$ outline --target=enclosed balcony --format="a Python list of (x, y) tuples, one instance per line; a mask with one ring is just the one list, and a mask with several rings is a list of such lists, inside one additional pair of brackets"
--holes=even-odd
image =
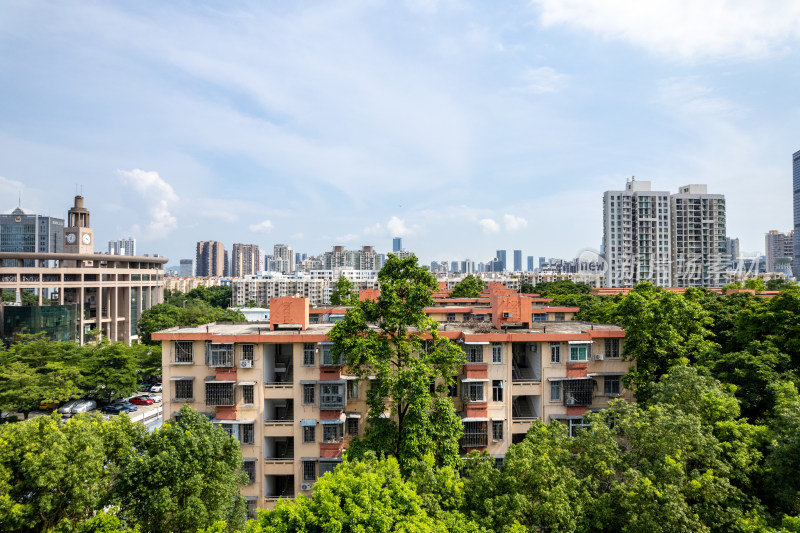
[(526, 381), (533, 382), (537, 382), (541, 380), (541, 359), (539, 347), (539, 343), (512, 343), (512, 382), (522, 382)]
[(293, 403), (293, 399), (266, 399), (264, 402), (264, 421), (268, 423), (290, 423), (294, 421)]

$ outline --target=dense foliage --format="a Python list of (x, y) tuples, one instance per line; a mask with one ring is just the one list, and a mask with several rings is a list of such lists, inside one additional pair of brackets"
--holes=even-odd
[(482, 278), (470, 274), (455, 285), (449, 296), (452, 298), (475, 298), (480, 296), (486, 285)]

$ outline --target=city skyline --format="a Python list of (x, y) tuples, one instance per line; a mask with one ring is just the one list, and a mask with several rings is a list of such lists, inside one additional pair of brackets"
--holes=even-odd
[(540, 0), (485, 6), (476, 2), (415, 1), (399, 4), (321, 3), (227, 6), (101, 5), (65, 6), (34, 1), (7, 5), (0, 26), (0, 46), (15, 52), (0, 55), (7, 81), (0, 89), (0, 142), (5, 151), (0, 167), (0, 212), (7, 213), (19, 205), (35, 214), (64, 218), (63, 198), (80, 192), (104, 224), (94, 227), (98, 244), (126, 235), (137, 239), (138, 253), (169, 256), (171, 265), (195, 256), (196, 242), (253, 243), (265, 251), (282, 242), (299, 252), (320, 255), (335, 245), (389, 252), (395, 236), (425, 264), (441, 260), (490, 261), (497, 249), (522, 250), (524, 255), (573, 258), (584, 249), (599, 250), (603, 233), (602, 194), (634, 175), (674, 194), (681, 185), (701, 183), (727, 198), (727, 236), (740, 239), (742, 252), (763, 252), (765, 233), (792, 229), (792, 154), (800, 148), (799, 74), (800, 8), (790, 2), (715, 3), (701, 6), (688, 2), (623, 3)]

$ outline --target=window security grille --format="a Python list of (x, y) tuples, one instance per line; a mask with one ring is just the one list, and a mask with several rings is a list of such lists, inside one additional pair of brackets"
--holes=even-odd
[(316, 434), (316, 426), (303, 426), (303, 443), (314, 443)]
[(193, 343), (190, 341), (175, 341), (175, 363), (193, 363)]
[(619, 339), (613, 338), (606, 338), (605, 341), (605, 358), (620, 358), (620, 343)]
[(492, 432), (493, 440), (500, 441), (504, 440), (504, 421), (500, 420), (492, 420)]
[(551, 363), (560, 363), (560, 344), (552, 344), (550, 345), (551, 357)]
[(492, 343), (492, 362), (495, 364), (502, 364), (503, 360), (502, 355), (502, 344), (498, 342), (494, 342), (496, 343)]
[(359, 418), (347, 418), (347, 431), (348, 435), (353, 436), (357, 436), (359, 433)]
[(256, 513), (257, 505), (257, 501), (254, 499), (246, 499), (247, 519), (253, 519), (257, 518), (257, 511)]
[(461, 442), (462, 447), (482, 447), (488, 445), (488, 425), (486, 421), (479, 421), (475, 422), (465, 422), (463, 425), (463, 434)]
[(303, 384), (303, 404), (313, 404), (315, 401), (315, 384)]
[(231, 406), (235, 405), (235, 396), (234, 383), (206, 383), (206, 406)]
[(467, 395), (468, 399), (473, 402), (480, 402), (484, 401), (484, 386), (483, 382), (466, 382)]
[(321, 461), (319, 464), (319, 476), (322, 477), (325, 473), (329, 472), (333, 472), (335, 468), (339, 463), (330, 461)]
[(319, 386), (320, 389), (319, 394), (320, 398), (319, 408), (325, 410), (339, 410), (344, 409), (345, 404), (344, 387), (345, 389), (344, 383), (320, 383)]
[(241, 424), (239, 428), (239, 437), (240, 443), (246, 445), (250, 445), (254, 444), (254, 424)]
[(193, 380), (178, 380), (174, 382), (175, 392), (175, 400), (181, 400), (185, 401), (192, 400), (194, 396), (193, 393)]
[(312, 343), (305, 343), (303, 351), (303, 366), (315, 366), (315, 345)]
[(248, 476), (248, 484), (252, 484), (255, 483), (256, 469), (255, 460), (245, 460), (243, 464), (243, 470)]
[(594, 385), (594, 380), (590, 379), (571, 379), (563, 381), (563, 389), (564, 405), (571, 406), (586, 406), (591, 405)]
[(317, 461), (303, 461), (303, 481), (312, 481), (316, 480)]
[(323, 427), (323, 443), (338, 443), (343, 441), (343, 424), (324, 424)]
[(561, 381), (551, 381), (550, 384), (550, 401), (559, 402), (561, 401)]
[(336, 362), (332, 354), (333, 343), (320, 343), (321, 350), (322, 354), (321, 361), (321, 366), (338, 366), (339, 364), (338, 357)]
[(241, 385), (242, 397), (242, 402), (245, 404), (250, 404), (250, 405), (254, 404), (254, 385)]
[(621, 384), (620, 376), (605, 376), (604, 381), (604, 394), (609, 395), (616, 395), (620, 394)]
[(220, 344), (208, 343), (206, 350), (206, 365), (213, 367), (230, 367), (234, 366), (234, 353), (232, 344)]
[(466, 353), (467, 363), (483, 363), (483, 347), (479, 345), (470, 345), (466, 347)]
[(354, 380), (348, 380), (346, 384), (347, 399), (354, 399), (358, 398), (358, 381)]
[(254, 344), (242, 344), (242, 353), (241, 360), (246, 361), (250, 361), (250, 362), (254, 361)]

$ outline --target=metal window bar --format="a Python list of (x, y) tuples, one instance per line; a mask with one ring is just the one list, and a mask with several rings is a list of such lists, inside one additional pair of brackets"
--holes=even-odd
[(467, 363), (483, 363), (483, 347), (479, 345), (477, 346), (473, 345), (471, 346), (467, 346), (466, 355)]
[(315, 401), (315, 384), (303, 384), (303, 404), (313, 404)]
[(220, 344), (208, 343), (206, 346), (206, 365), (213, 367), (230, 367), (234, 366), (234, 353), (232, 344)]
[(231, 406), (235, 405), (235, 394), (234, 383), (206, 383), (206, 406)]
[(488, 425), (486, 421), (479, 421), (475, 422), (463, 422), (463, 433), (461, 441), (461, 447), (483, 447), (488, 445)]
[(174, 347), (174, 361), (178, 363), (193, 363), (193, 343), (190, 341), (176, 341)]
[(468, 382), (467, 385), (467, 395), (470, 401), (476, 402), (480, 402), (484, 401), (484, 382)]
[(254, 424), (241, 424), (239, 428), (239, 437), (240, 443), (246, 445), (250, 445), (254, 444)]
[(254, 404), (254, 385), (241, 385), (242, 397), (242, 404)]
[(322, 442), (327, 443), (339, 443), (343, 441), (343, 424), (324, 424), (323, 427), (323, 438)]
[(303, 461), (303, 481), (315, 481), (316, 479), (317, 461)]
[(613, 338), (606, 338), (605, 341), (605, 358), (620, 358), (620, 348), (619, 339)]
[(178, 380), (174, 382), (175, 392), (175, 400), (189, 400), (193, 399), (193, 380)]
[(242, 344), (242, 353), (241, 360), (246, 361), (254, 361), (254, 344)]
[(248, 475), (248, 484), (252, 484), (255, 483), (256, 472), (256, 468), (255, 461), (251, 460), (247, 460), (243, 462), (242, 471)]
[(319, 408), (326, 410), (337, 410), (344, 409), (345, 403), (344, 384), (328, 384), (320, 383), (320, 390), (319, 394), (320, 398), (320, 403)]
[(315, 348), (313, 343), (305, 343), (303, 350), (303, 366), (315, 366)]
[(493, 440), (500, 441), (504, 439), (504, 421), (500, 420), (493, 420), (492, 423), (492, 432)]
[(492, 343), (492, 362), (495, 364), (502, 364), (502, 343)]
[(316, 426), (303, 426), (303, 443), (314, 443), (316, 439)]
[(589, 379), (572, 379), (563, 381), (563, 399), (564, 405), (571, 406), (586, 406), (591, 405), (592, 401), (595, 380)]

